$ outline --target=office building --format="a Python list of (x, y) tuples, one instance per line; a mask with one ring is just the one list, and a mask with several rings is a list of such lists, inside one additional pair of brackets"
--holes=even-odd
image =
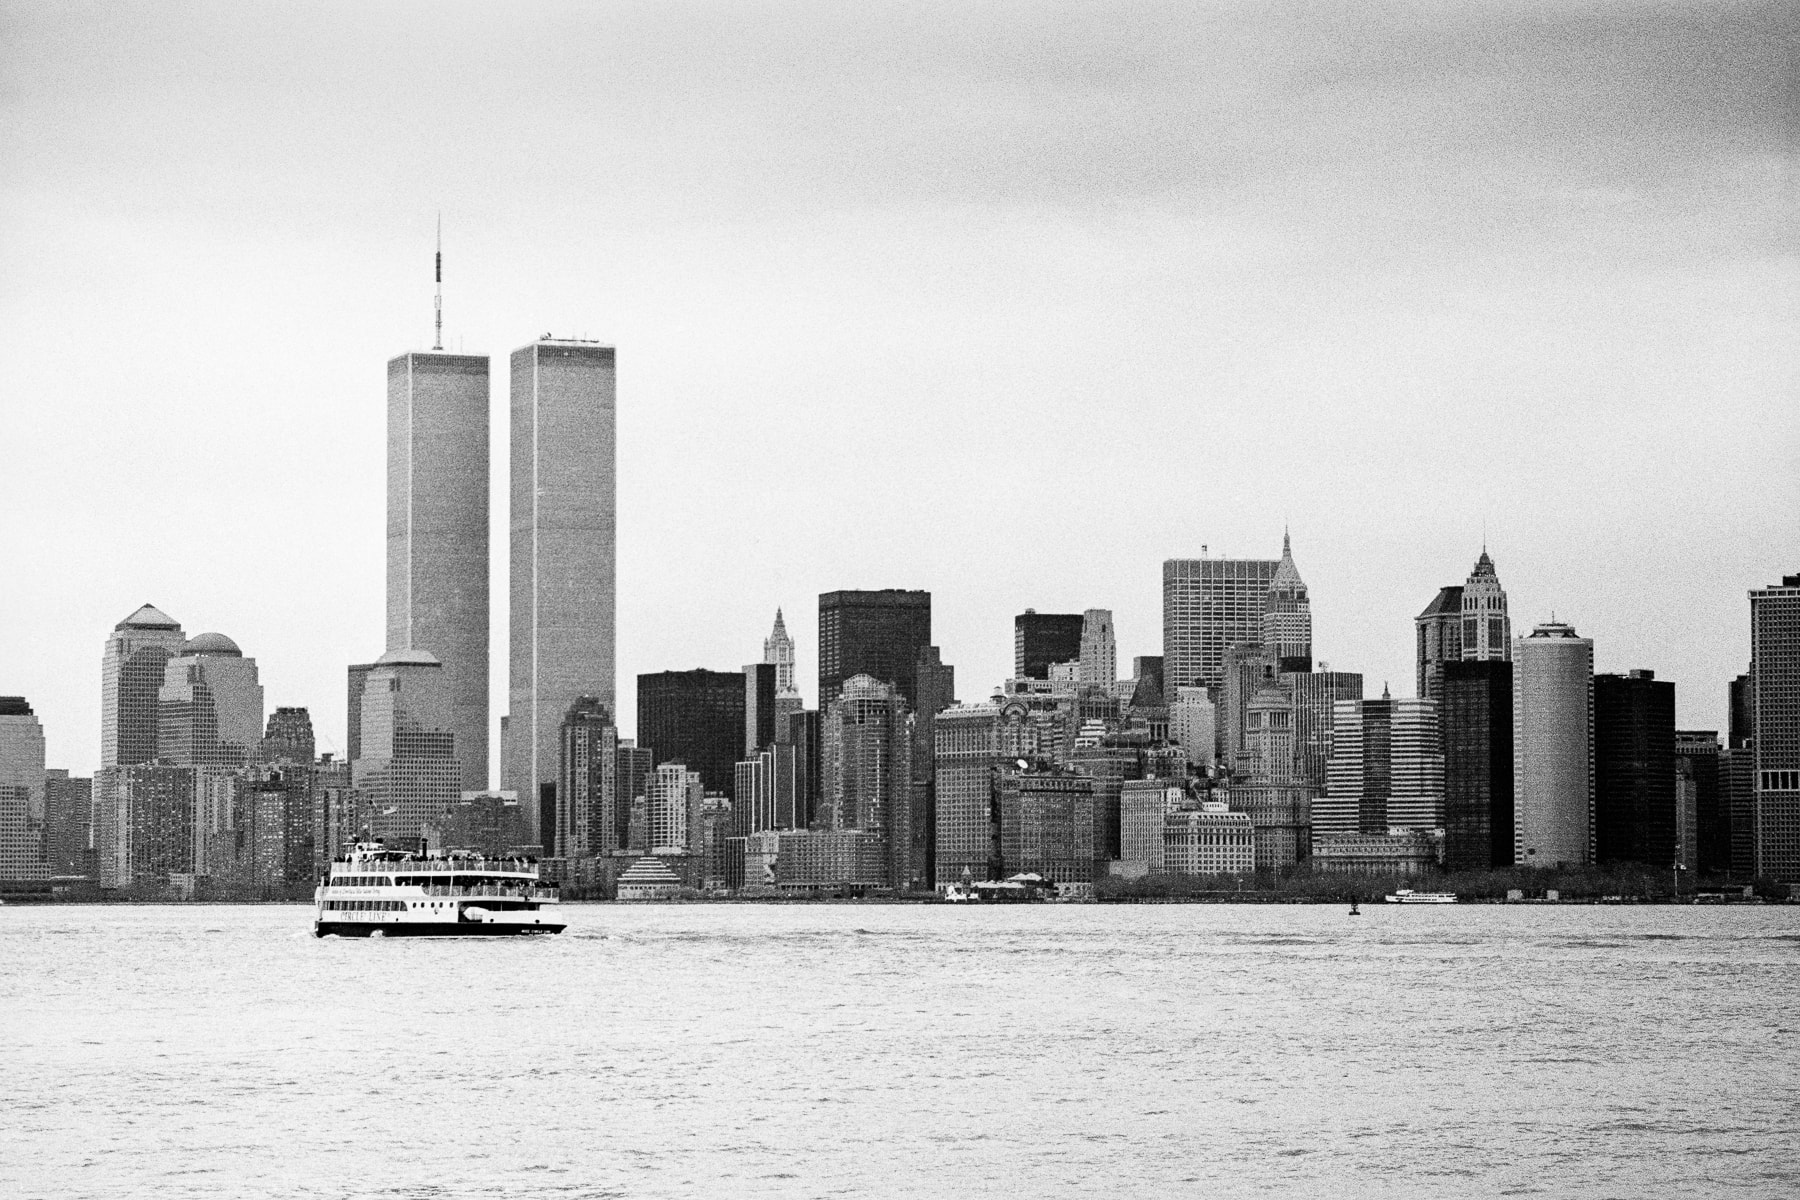
[(1553, 620), (1536, 626), (1529, 636), (1513, 640), (1514, 704), (1515, 863), (1542, 867), (1592, 862), (1593, 766), (1593, 644), (1570, 625)]
[(1485, 547), (1461, 590), (1461, 622), (1460, 655), (1463, 660), (1488, 661), (1510, 661), (1512, 640), (1507, 597), (1498, 580), (1493, 563)]
[(256, 758), (263, 732), (264, 698), (255, 659), (244, 657), (235, 642), (220, 633), (202, 633), (185, 642), (178, 653), (165, 662), (164, 682), (158, 693), (158, 759), (182, 766), (225, 768), (245, 765)]
[(645, 848), (644, 843), (634, 843), (630, 836), (631, 819), (634, 805), (642, 801), (646, 794), (650, 777), (655, 768), (655, 747), (637, 744), (634, 739), (620, 739), (617, 750), (615, 778), (617, 797), (614, 834), (616, 846), (621, 849), (640, 850)]
[(405, 353), (388, 361), (386, 651), (425, 651), (441, 662), (465, 789), (482, 790), (489, 784), (489, 585), (490, 547), (489, 358), (433, 351)]
[(366, 673), (357, 720), (359, 757), (352, 762), (352, 782), (362, 806), (355, 828), (392, 845), (415, 845), (461, 795), (463, 775), (454, 742), (452, 698), (440, 662), (422, 649), (386, 652)]
[(283, 762), (303, 764), (312, 764), (317, 746), (308, 708), (302, 707), (278, 707), (269, 717), (262, 737), (258, 756), (263, 762), (272, 763)]
[(1718, 732), (1713, 730), (1676, 730), (1674, 751), (1678, 766), (1692, 780), (1695, 824), (1694, 855), (1696, 870), (1711, 875), (1725, 875), (1731, 871), (1731, 814), (1721, 787), (1721, 747)]
[(1217, 731), (1216, 710), (1205, 687), (1183, 687), (1178, 689), (1169, 706), (1169, 738), (1182, 748), (1187, 763), (1202, 773), (1209, 772), (1215, 760), (1215, 747)]
[(609, 708), (595, 696), (583, 695), (572, 703), (561, 724), (555, 853), (568, 859), (604, 854), (623, 847), (619, 838), (618, 735)]
[(1173, 701), (1178, 687), (1221, 685), (1227, 649), (1241, 643), (1263, 644), (1263, 620), (1269, 591), (1280, 565), (1279, 560), (1205, 559), (1194, 560), (1170, 559), (1163, 563), (1163, 647), (1165, 692)]
[(615, 459), (615, 352), (611, 346), (546, 338), (515, 351), (511, 357), (511, 438), (509, 711), (503, 738), (503, 788), (517, 793), (535, 823), (544, 793), (555, 788), (560, 720), (579, 695), (591, 695), (611, 710), (615, 703), (616, 500)]
[(1054, 664), (1080, 660), (1085, 615), (1038, 613), (1031, 608), (1015, 617), (1015, 655), (1013, 679), (1049, 679), (1049, 668)]
[(1393, 828), (1432, 830), (1443, 826), (1444, 764), (1440, 749), (1437, 704), (1414, 698), (1395, 699), (1385, 693), (1381, 699), (1340, 701), (1334, 713), (1333, 751), (1328, 764), (1326, 793), (1311, 806), (1315, 850), (1321, 837), (1362, 833), (1384, 833)]
[(745, 665), (742, 672), (745, 686), (744, 703), (744, 730), (741, 757), (752, 757), (777, 740), (777, 687), (778, 669), (776, 664), (759, 662)]
[(1084, 612), (1079, 654), (1079, 680), (1085, 686), (1111, 687), (1118, 678), (1116, 641), (1111, 610), (1089, 609)]
[(148, 762), (157, 758), (158, 718), (157, 705), (168, 659), (179, 652), (186, 639), (178, 623), (147, 603), (116, 625), (105, 646), (102, 668), (102, 768)]
[(931, 593), (889, 589), (876, 591), (838, 591), (821, 594), (819, 601), (819, 702), (822, 711), (839, 696), (846, 681), (860, 673), (897, 687), (910, 711), (918, 706), (916, 670), (921, 650), (931, 644)]
[(975, 881), (993, 878), (992, 871), (997, 868), (997, 851), (994, 841), (993, 778), (1002, 757), (1000, 737), (1001, 705), (992, 703), (955, 706), (937, 714), (934, 724), (936, 805), (935, 878), (941, 884), (967, 876)]
[(1415, 619), (1416, 663), (1416, 695), (1422, 699), (1438, 699), (1438, 685), (1445, 663), (1462, 660), (1462, 586), (1442, 587), (1432, 601)]
[(0, 880), (36, 880), (46, 876), (45, 862), (46, 780), (44, 734), (36, 716), (24, 697), (0, 697)]
[(860, 829), (885, 838), (890, 858), (889, 884), (906, 890), (924, 885), (926, 867), (916, 861), (913, 837), (914, 812), (912, 716), (898, 688), (861, 673), (846, 681), (821, 718), (822, 783), (817, 824), (826, 830)]
[(1650, 670), (1632, 670), (1627, 675), (1599, 674), (1593, 681), (1594, 833), (1595, 860), (1599, 862), (1629, 862), (1664, 867), (1676, 862), (1679, 833), (1675, 744), (1675, 685), (1655, 678)]
[(637, 741), (653, 750), (658, 763), (679, 761), (700, 775), (707, 790), (730, 796), (735, 786), (735, 764), (744, 757), (746, 737), (746, 674), (699, 669), (638, 675), (637, 680)]
[(196, 868), (196, 783), (200, 773), (194, 768), (156, 764), (104, 767), (93, 783), (93, 832), (95, 863), (99, 886), (108, 889), (159, 889), (170, 885), (171, 876), (192, 875)]
[(1105, 860), (1094, 844), (1094, 778), (1060, 769), (1002, 770), (998, 779), (996, 808), (1002, 874), (1035, 873), (1054, 883), (1090, 883), (1105, 870)]
[(799, 747), (789, 742), (771, 744), (754, 757), (736, 764), (736, 778), (731, 811), (731, 836), (742, 837), (769, 830), (788, 830), (803, 827), (804, 801), (802, 791), (804, 783)]
[(1311, 866), (1315, 872), (1325, 874), (1364, 874), (1414, 876), (1429, 873), (1439, 866), (1441, 839), (1435, 830), (1395, 828), (1386, 832), (1370, 832), (1332, 835), (1314, 842)]
[(763, 661), (776, 667), (775, 687), (778, 695), (797, 692), (795, 644), (785, 627), (782, 610), (778, 607), (770, 636), (763, 641)]
[(1754, 729), (1754, 691), (1752, 674), (1747, 672), (1733, 678), (1728, 685), (1728, 739), (1726, 744), (1728, 749), (1738, 749), (1750, 746), (1753, 739)]
[(45, 774), (44, 859), (47, 872), (52, 876), (90, 876), (93, 871), (91, 848), (93, 782), (91, 778), (71, 777), (65, 769), (49, 769)]
[(1719, 783), (1722, 808), (1729, 814), (1729, 872), (1733, 878), (1746, 879), (1753, 877), (1757, 871), (1756, 840), (1756, 772), (1753, 746), (1721, 749), (1719, 756)]
[(1288, 533), (1284, 530), (1282, 555), (1265, 597), (1262, 619), (1262, 641), (1275, 657), (1279, 673), (1308, 673), (1312, 671), (1312, 624), (1308, 591), (1293, 560)]
[(1164, 845), (1162, 871), (1171, 874), (1197, 875), (1240, 874), (1252, 872), (1256, 868), (1255, 833), (1251, 817), (1247, 813), (1229, 811), (1225, 803), (1208, 802), (1196, 810), (1173, 811), (1166, 814), (1163, 824)]
[(1481, 870), (1512, 865), (1514, 857), (1514, 791), (1513, 664), (1505, 659), (1456, 660), (1444, 663), (1436, 686), (1439, 730), (1444, 760), (1444, 865), (1451, 870)]
[(1362, 674), (1321, 669), (1305, 672), (1281, 673), (1275, 683), (1291, 697), (1293, 712), (1293, 736), (1296, 778), (1322, 793), (1326, 784), (1327, 770), (1333, 744), (1335, 705), (1341, 700), (1363, 700), (1365, 683)]
[(1157, 778), (1122, 781), (1120, 788), (1120, 832), (1119, 873), (1132, 878), (1164, 872), (1165, 817), (1180, 805), (1184, 797), (1184, 791), (1180, 784)]
[(1220, 724), (1218, 749), (1226, 766), (1234, 771), (1238, 769), (1238, 759), (1243, 749), (1247, 708), (1252, 697), (1276, 682), (1278, 661), (1273, 651), (1259, 641), (1236, 644), (1227, 651), (1222, 670), (1222, 682), (1219, 688), (1221, 703), (1218, 715)]
[(1780, 584), (1751, 591), (1752, 689), (1752, 739), (1755, 765), (1756, 871), (1784, 883), (1800, 883), (1800, 575), (1785, 575)]
[(679, 761), (659, 763), (646, 780), (645, 805), (648, 850), (655, 855), (685, 854), (698, 844), (700, 809), (708, 791), (700, 774)]

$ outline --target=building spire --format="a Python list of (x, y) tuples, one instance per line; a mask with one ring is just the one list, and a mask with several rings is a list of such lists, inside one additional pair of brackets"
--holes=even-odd
[(437, 229), (435, 263), (435, 279), (436, 289), (434, 301), (435, 330), (433, 351), (442, 351), (442, 290), (441, 209), (437, 217)]

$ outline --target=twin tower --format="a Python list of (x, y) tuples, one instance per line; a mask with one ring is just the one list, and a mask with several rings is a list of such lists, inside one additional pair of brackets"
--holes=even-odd
[[(615, 351), (611, 346), (547, 336), (512, 353), (510, 363), (510, 595), (509, 710), (501, 724), (501, 782), (534, 812), (544, 784), (556, 781), (561, 717), (580, 694), (594, 695), (612, 711), (615, 703), (616, 489)], [(483, 790), (489, 785), (490, 543), (489, 358), (432, 351), (403, 354), (388, 363), (387, 660), (416, 661), (421, 651), (440, 661), (464, 790)]]

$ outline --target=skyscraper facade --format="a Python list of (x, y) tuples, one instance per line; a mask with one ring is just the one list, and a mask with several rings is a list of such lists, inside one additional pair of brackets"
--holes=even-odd
[(699, 773), (688, 769), (682, 762), (661, 762), (646, 779), (645, 806), (648, 849), (655, 854), (670, 855), (688, 853), (697, 846), (700, 811), (707, 789)]
[(232, 639), (217, 633), (202, 633), (185, 642), (178, 653), (166, 661), (163, 685), (158, 694), (158, 758), (183, 766), (226, 768), (241, 766), (255, 759), (263, 732), (264, 696), (255, 659), (245, 657)]
[(639, 743), (653, 749), (657, 764), (678, 761), (700, 776), (706, 789), (731, 797), (735, 788), (735, 764), (745, 757), (746, 677), (742, 672), (722, 672), (698, 669), (638, 675), (637, 680), (637, 731)]
[(186, 639), (178, 622), (147, 603), (120, 622), (107, 640), (102, 665), (102, 768), (153, 761), (157, 754), (158, 726), (157, 706), (167, 660), (179, 652)]
[(1313, 835), (1386, 834), (1390, 829), (1429, 830), (1443, 827), (1443, 759), (1439, 746), (1438, 715), (1435, 702), (1411, 698), (1396, 699), (1385, 695), (1379, 700), (1339, 701), (1334, 716), (1333, 748), (1327, 771), (1327, 793), (1312, 804)]
[(359, 757), (352, 764), (352, 780), (364, 806), (358, 829), (367, 829), (368, 836), (397, 843), (417, 841), (462, 794), (463, 771), (455, 753), (452, 696), (440, 662), (424, 650), (398, 650), (385, 653), (366, 675), (358, 718)]
[(572, 703), (561, 725), (555, 851), (564, 857), (585, 857), (622, 848), (616, 832), (619, 826), (619, 794), (617, 775), (619, 741), (610, 710), (594, 696), (580, 696)]
[(1590, 862), (1593, 849), (1593, 643), (1564, 623), (1552, 621), (1537, 625), (1529, 636), (1513, 640), (1515, 829), (1514, 861), (1522, 865), (1549, 866)]
[(745, 665), (742, 673), (745, 682), (743, 758), (753, 757), (776, 740), (779, 665), (773, 663), (759, 662)]
[(1511, 660), (1511, 628), (1506, 594), (1498, 580), (1493, 563), (1484, 547), (1461, 592), (1461, 657), (1465, 660)]
[(1276, 658), (1278, 672), (1304, 673), (1312, 671), (1312, 624), (1308, 590), (1294, 563), (1289, 535), (1284, 531), (1282, 555), (1265, 597), (1262, 624), (1263, 641)]
[(859, 673), (897, 686), (909, 709), (917, 707), (916, 667), (921, 649), (931, 644), (931, 596), (929, 592), (888, 589), (876, 591), (835, 591), (819, 596), (819, 699), (821, 710), (838, 697), (846, 681)]
[(1442, 676), (1445, 663), (1462, 660), (1462, 586), (1442, 587), (1430, 604), (1415, 618), (1416, 664), (1416, 695), (1423, 699), (1438, 699), (1438, 682)]
[(1082, 635), (1085, 619), (1084, 614), (1061, 614), (1039, 613), (1031, 608), (1015, 617), (1014, 679), (1048, 679), (1050, 665), (1080, 660)]
[(485, 790), (489, 781), (489, 474), (489, 358), (433, 351), (402, 354), (388, 362), (387, 573), (387, 651), (422, 650), (440, 660), (452, 707), (451, 725), (462, 767), (464, 790)]
[(200, 775), (196, 769), (157, 764), (139, 764), (101, 769), (93, 784), (93, 840), (99, 887), (110, 889), (167, 886), (171, 875), (194, 873), (196, 866), (196, 782)]
[(1508, 660), (1453, 660), (1442, 664), (1436, 687), (1440, 734), (1444, 759), (1444, 866), (1451, 870), (1481, 870), (1512, 865), (1514, 857), (1514, 789), (1513, 666)]
[(1707, 874), (1724, 874), (1730, 871), (1731, 814), (1723, 799), (1720, 783), (1720, 760), (1721, 748), (1717, 730), (1677, 730), (1675, 734), (1675, 755), (1678, 763), (1685, 763), (1685, 775), (1693, 781), (1695, 828), (1694, 856), (1696, 869)]
[(45, 742), (42, 729), (30, 705), (21, 697), (0, 697), (0, 880), (36, 880), (46, 876), (44, 839), (46, 810)]
[(1800, 575), (1785, 575), (1780, 584), (1751, 591), (1752, 697), (1757, 872), (1785, 883), (1800, 882)]
[(885, 841), (890, 860), (889, 882), (893, 887), (911, 887), (923, 883), (913, 855), (912, 716), (897, 687), (860, 673), (846, 681), (823, 715), (821, 758), (823, 774), (818, 825), (831, 830), (856, 829), (879, 835)]
[(775, 685), (777, 694), (796, 692), (797, 688), (795, 669), (795, 642), (786, 630), (782, 610), (778, 608), (770, 636), (763, 643), (763, 662), (774, 664), (776, 669)]
[(1083, 685), (1110, 688), (1117, 679), (1117, 651), (1111, 610), (1089, 609), (1084, 612), (1079, 655), (1079, 678)]
[(936, 801), (935, 879), (940, 883), (958, 881), (965, 873), (973, 880), (989, 879), (996, 855), (992, 806), (994, 774), (1000, 757), (999, 727), (1002, 706), (990, 703), (954, 707), (938, 714), (934, 722)]
[(1166, 560), (1163, 565), (1163, 647), (1165, 692), (1172, 702), (1180, 686), (1218, 686), (1222, 680), (1226, 652), (1233, 644), (1263, 642), (1263, 622), (1269, 590), (1281, 563), (1277, 560), (1204, 559), (1196, 560)]
[(91, 852), (93, 779), (72, 776), (64, 769), (50, 769), (45, 772), (45, 846), (44, 857), (47, 871), (53, 876), (78, 876), (91, 875), (93, 868)]
[(1594, 854), (1597, 862), (1631, 862), (1665, 868), (1676, 861), (1681, 829), (1678, 823), (1675, 742), (1675, 686), (1672, 682), (1656, 680), (1649, 670), (1632, 670), (1627, 675), (1601, 674), (1594, 677)]
[(527, 801), (555, 788), (561, 719), (578, 695), (592, 695), (610, 710), (615, 702), (616, 516), (615, 353), (611, 346), (546, 338), (515, 351), (511, 357), (511, 450), (509, 714), (502, 787), (516, 791), (530, 814), (540, 809)]
[(1280, 674), (1276, 682), (1292, 697), (1296, 764), (1295, 774), (1300, 781), (1320, 791), (1325, 787), (1334, 734), (1335, 705), (1342, 700), (1360, 701), (1364, 697), (1365, 681), (1360, 673), (1321, 670)]
[(260, 743), (259, 756), (263, 762), (287, 762), (310, 765), (314, 760), (316, 745), (314, 732), (307, 707), (277, 707), (269, 717)]

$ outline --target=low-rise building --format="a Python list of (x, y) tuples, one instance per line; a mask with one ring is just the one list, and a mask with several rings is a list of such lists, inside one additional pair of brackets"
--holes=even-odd
[(1444, 831), (1395, 827), (1384, 833), (1360, 833), (1321, 835), (1314, 838), (1312, 849), (1313, 868), (1316, 872), (1419, 875), (1435, 870), (1441, 861)]
[(1229, 811), (1224, 803), (1206, 803), (1200, 809), (1168, 812), (1163, 820), (1163, 872), (1174, 874), (1203, 875), (1249, 873), (1256, 869), (1256, 831), (1249, 814)]

